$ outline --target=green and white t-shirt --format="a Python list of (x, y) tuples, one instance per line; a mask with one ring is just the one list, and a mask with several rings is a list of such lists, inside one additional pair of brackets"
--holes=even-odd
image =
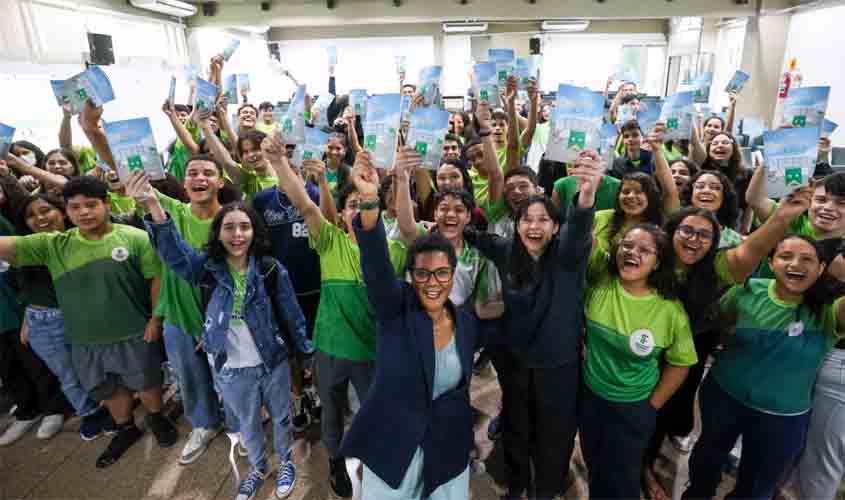
[(112, 191), (108, 193), (111, 206), (111, 213), (118, 215), (125, 215), (135, 213), (137, 206), (135, 201), (132, 197), (121, 195)]
[(723, 314), (736, 319), (736, 333), (724, 350), (718, 356), (711, 374), (723, 390), (744, 405), (765, 413), (780, 415), (799, 415), (807, 412), (812, 406), (812, 393), (818, 369), (825, 355), (835, 344), (841, 334), (836, 331), (836, 309), (842, 298), (823, 308), (822, 319), (815, 318), (806, 306), (799, 308), (797, 304), (783, 302), (774, 293), (775, 280), (763, 279), (750, 279), (746, 285), (735, 285), (723, 296), (720, 304)]
[(42, 233), (15, 238), (16, 261), (19, 266), (47, 266), (55, 286), (58, 302), (64, 316), (66, 338), (70, 344), (108, 344), (142, 336), (151, 314), (150, 287), (147, 281), (161, 274), (161, 263), (150, 242), (146, 232), (126, 225), (114, 224), (111, 231), (100, 240), (95, 241), (84, 239), (76, 228), (60, 233)]
[[(169, 268), (164, 266), (161, 287), (155, 315), (163, 317), (165, 322), (173, 325), (195, 338), (202, 336), (204, 322), (201, 295), (199, 288), (182, 279)], [(190, 204), (180, 202), (157, 192), (157, 196), (164, 210), (168, 212), (182, 238), (194, 249), (200, 250), (207, 244), (211, 225), (213, 218), (205, 219), (200, 219), (191, 212)]]
[(481, 207), (488, 222), (487, 232), (491, 234), (495, 234), (508, 239), (512, 239), (515, 234), (515, 221), (510, 217), (510, 212), (505, 199), (503, 198), (494, 204), (484, 203)]
[(727, 249), (735, 247), (741, 244), (743, 239), (741, 234), (729, 227), (723, 227), (719, 230), (721, 231), (718, 249)]
[(597, 248), (605, 252), (609, 252), (612, 243), (621, 239), (627, 229), (634, 224), (627, 222), (623, 222), (623, 225), (615, 235), (612, 242), (610, 236), (611, 224), (615, 210), (613, 209), (595, 211), (593, 227), (593, 234), (596, 240)]
[(278, 185), (278, 178), (274, 175), (260, 175), (254, 170), (241, 167), (241, 171), (240, 188), (246, 199), (251, 201), (257, 193)]
[[(336, 357), (358, 361), (373, 361), (375, 354), (376, 341), (375, 332), (375, 313), (369, 302), (360, 264), (360, 249), (343, 230), (323, 219), (318, 229), (309, 231), (309, 244), (320, 255), (321, 287), (320, 301), (314, 331), (314, 342), (317, 349)], [(388, 240), (389, 255), (395, 271), (399, 277), (404, 269), (406, 254), (405, 246), (399, 240)]]
[(483, 304), (487, 302), (498, 293), (496, 286), (498, 282), (495, 266), (474, 247), (464, 242), (463, 250), (458, 256), (456, 269), (454, 274), (453, 287), (450, 293), (449, 298), (455, 306), (462, 306), (475, 294), (474, 303)]
[[(473, 185), (474, 195), (477, 204), (481, 205), (489, 202), (489, 179), (481, 176), (473, 166), (468, 172)], [(504, 172), (507, 165), (507, 147), (503, 148), (496, 148), (496, 155), (499, 168)], [(525, 153), (524, 148), (520, 146), (519, 155), (520, 159)]]
[(262, 359), (248, 326), (242, 317), (243, 302), (246, 294), (246, 273), (236, 271), (230, 267), (229, 270), (232, 277), (234, 286), (233, 307), (226, 339), (226, 350), (227, 358), (224, 368), (244, 368), (257, 366), (262, 363)]
[[(621, 183), (618, 179), (605, 175), (602, 179), (595, 196), (595, 211), (611, 210), (615, 208), (618, 195)], [(568, 175), (556, 181), (553, 190), (558, 193), (558, 198), (562, 206), (570, 206), (577, 191), (577, 179)]]
[[(676, 300), (667, 300), (655, 292), (644, 296), (634, 296), (625, 291), (618, 279), (602, 273), (603, 277), (590, 285), (586, 300), (586, 345), (587, 357), (584, 367), (584, 382), (595, 394), (609, 401), (622, 402), (642, 401), (650, 396), (659, 381), (661, 360), (675, 366), (692, 366), (698, 362), (688, 317), (681, 303)], [(606, 252), (594, 252), (592, 259), (606, 258)]]

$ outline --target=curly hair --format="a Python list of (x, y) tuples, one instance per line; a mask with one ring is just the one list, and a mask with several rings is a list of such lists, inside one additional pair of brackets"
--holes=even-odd
[(259, 260), (263, 256), (271, 254), (271, 246), (264, 222), (259, 214), (249, 205), (241, 201), (236, 201), (223, 206), (214, 217), (210, 228), (208, 241), (205, 249), (210, 259), (219, 262), (225, 261), (228, 254), (220, 239), (220, 234), (225, 216), (233, 211), (243, 211), (249, 219), (253, 229), (253, 238), (247, 253)]
[(626, 215), (622, 208), (620, 199), (622, 192), (621, 188), (626, 181), (638, 183), (645, 194), (647, 199), (647, 206), (643, 215), (643, 221), (659, 227), (663, 224), (662, 201), (662, 197), (661, 192), (653, 177), (641, 172), (631, 172), (624, 175), (620, 184), (620, 190), (615, 203), (614, 212), (609, 225), (609, 231), (608, 240), (613, 241), (618, 232), (621, 230), (625, 223)]
[(692, 196), (695, 189), (694, 185), (703, 175), (709, 175), (717, 177), (722, 187), (722, 202), (720, 208), (714, 213), (721, 227), (734, 228), (739, 217), (738, 198), (733, 184), (728, 177), (719, 171), (709, 170), (703, 170), (695, 174), (687, 184), (682, 187), (680, 195), (680, 199), (683, 206), (694, 206), (692, 200)]
[(618, 279), (620, 275), (619, 267), (616, 261), (616, 256), (624, 236), (635, 230), (641, 230), (651, 234), (656, 246), (656, 266), (647, 278), (647, 284), (665, 299), (676, 299), (675, 282), (675, 255), (670, 239), (660, 227), (651, 223), (638, 223), (628, 229), (620, 240), (612, 243), (609, 255), (608, 270), (610, 276)]

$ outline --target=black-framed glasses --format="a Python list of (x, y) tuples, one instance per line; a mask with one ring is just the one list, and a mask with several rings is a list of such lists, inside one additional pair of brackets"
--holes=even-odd
[(706, 242), (713, 240), (713, 234), (711, 231), (704, 229), (696, 229), (691, 226), (684, 224), (678, 226), (678, 232), (683, 238), (691, 240), (697, 238), (701, 241)]
[(450, 267), (443, 267), (433, 270), (422, 268), (412, 268), (411, 273), (412, 277), (415, 282), (421, 284), (427, 283), (432, 276), (433, 276), (438, 283), (443, 284), (447, 284), (453, 275), (453, 269)]

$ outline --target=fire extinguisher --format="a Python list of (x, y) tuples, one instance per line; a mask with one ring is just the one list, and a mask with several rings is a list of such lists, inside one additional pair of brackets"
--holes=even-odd
[(797, 68), (797, 58), (791, 58), (789, 62), (789, 68), (783, 75), (779, 86), (778, 99), (785, 99), (788, 95), (790, 88), (800, 88), (802, 81), (802, 76), (800, 72)]
[(787, 97), (791, 84), (791, 71), (787, 70), (787, 71), (783, 73), (779, 86), (778, 95), (778, 99), (784, 99)]

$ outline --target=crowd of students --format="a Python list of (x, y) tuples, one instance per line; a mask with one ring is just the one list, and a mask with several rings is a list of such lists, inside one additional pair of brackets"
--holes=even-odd
[[(764, 167), (745, 165), (732, 127), (736, 95), (725, 118), (705, 116), (688, 141), (665, 142), (662, 122), (645, 135), (636, 119), (617, 124), (620, 136), (612, 158), (586, 149), (569, 165), (545, 160), (551, 110), (534, 83), (521, 103), (513, 77), (501, 92), (501, 107), (473, 101), (473, 112), (454, 111), (438, 168), (425, 170), (419, 153), (399, 141), (393, 169), (375, 169), (347, 95), (336, 97), (326, 112), (331, 130), (323, 156), (294, 165), (270, 103), (238, 105), (236, 124), (228, 120), (229, 105), (221, 95), (214, 113), (169, 101), (162, 108), (178, 138), (168, 147), (167, 179), (151, 182), (142, 170), (121, 181), (101, 121), (103, 109), (88, 101), (78, 120), (90, 146), (73, 140), (70, 109), (63, 109), (58, 149), (45, 153), (34, 144), (19, 140), (0, 162), (0, 381), (17, 408), (0, 444), (9, 445), (35, 427), (40, 440), (55, 436), (70, 413), (81, 417), (81, 439), (113, 436), (95, 463), (101, 469), (113, 464), (144, 435), (132, 419), (136, 396), (146, 409), (146, 426), (163, 448), (175, 445), (181, 436), (163, 409), (163, 362), (171, 367), (190, 429), (179, 460), (184, 465), (196, 462), (219, 432), (231, 433), (251, 468), (238, 487), (237, 500), (251, 500), (273, 471), (266, 453), (264, 421), (272, 420), (276, 497), (285, 498), (295, 489), (296, 473), (290, 450), (292, 435), (319, 417), (333, 493), (347, 499), (353, 490), (344, 459), (361, 459), (363, 499), (468, 499), (474, 440), (470, 379), (491, 360), (502, 392), (501, 414), (491, 421), (488, 433), (504, 449), (506, 498), (562, 499), (577, 434), (588, 469), (590, 499), (670, 498), (653, 470), (665, 439), (689, 452), (696, 403), (700, 405), (701, 434), (691, 451), (687, 499), (713, 498), (732, 449), (741, 437), (742, 451), (733, 498), (770, 499), (786, 476), (793, 473), (802, 498), (833, 499), (844, 472), (845, 267), (838, 239), (845, 234), (845, 173), (830, 173), (828, 139), (820, 140), (816, 181), (775, 202), (766, 196)], [(637, 85), (626, 81), (608, 104), (607, 122), (615, 123), (621, 105), (637, 105)], [(361, 406), (346, 430), (350, 384)], [(213, 58), (209, 77), (219, 83), (225, 60)], [(414, 97), (415, 86), (401, 81), (396, 88)]]

